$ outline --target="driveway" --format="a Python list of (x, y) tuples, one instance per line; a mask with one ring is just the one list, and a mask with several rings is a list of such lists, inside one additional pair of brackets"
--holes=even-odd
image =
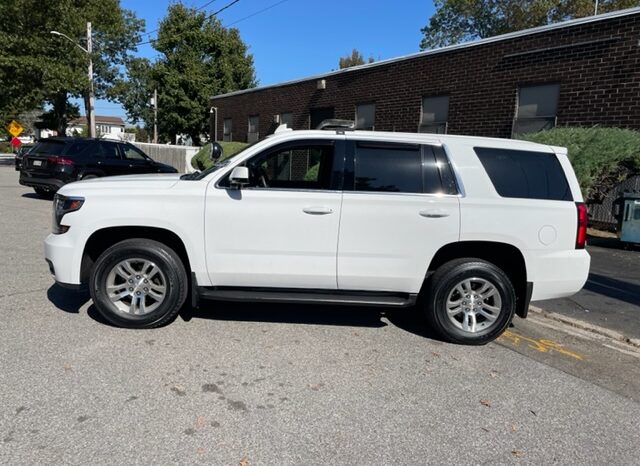
[(87, 296), (70, 292), (53, 285), (42, 255), (42, 241), (50, 229), (51, 205), (19, 185), (13, 167), (0, 167), (0, 283), (0, 464), (84, 464), (179, 463), (245, 465), (276, 464), (636, 464), (640, 450), (640, 384), (639, 353), (617, 349), (587, 335), (567, 332), (535, 316), (526, 322), (518, 319), (501, 340), (483, 347), (467, 347), (441, 343), (425, 329), (423, 321), (412, 312), (318, 306), (273, 306), (210, 302), (163, 328), (143, 331), (116, 329), (101, 321)]

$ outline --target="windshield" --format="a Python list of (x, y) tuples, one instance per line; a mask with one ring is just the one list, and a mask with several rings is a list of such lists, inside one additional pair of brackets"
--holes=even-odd
[(216, 162), (210, 167), (202, 171), (197, 171), (193, 173), (181, 176), (181, 179), (186, 180), (200, 180), (224, 167), (228, 166), (234, 160), (242, 155), (246, 150), (250, 148), (258, 142), (254, 142), (246, 147), (236, 154), (226, 159)]

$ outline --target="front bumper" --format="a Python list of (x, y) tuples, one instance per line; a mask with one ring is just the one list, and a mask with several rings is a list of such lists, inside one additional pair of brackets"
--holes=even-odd
[(65, 287), (77, 287), (81, 286), (80, 277), (80, 261), (78, 258), (77, 243), (74, 242), (71, 236), (68, 233), (59, 235), (49, 234), (45, 240), (44, 247), (45, 259), (49, 265), (50, 270), (54, 277), (56, 282)]

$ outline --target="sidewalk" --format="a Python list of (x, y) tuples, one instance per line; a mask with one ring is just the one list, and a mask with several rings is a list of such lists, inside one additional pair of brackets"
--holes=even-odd
[(589, 279), (583, 289), (577, 294), (569, 298), (536, 302), (532, 304), (548, 312), (552, 312), (574, 319), (615, 331), (630, 339), (640, 339), (640, 246), (625, 250), (615, 238), (599, 238), (589, 237), (588, 249), (592, 259)]

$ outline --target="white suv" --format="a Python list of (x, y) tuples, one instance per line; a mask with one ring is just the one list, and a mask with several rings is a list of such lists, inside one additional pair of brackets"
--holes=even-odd
[(54, 202), (54, 232), (45, 240), (45, 255), (57, 282), (67, 286), (88, 285), (95, 306), (108, 322), (125, 327), (146, 328), (162, 325), (174, 319), (190, 294), (190, 304), (197, 306), (199, 298), (398, 307), (418, 306), (441, 337), (456, 343), (483, 344), (496, 338), (509, 324), (515, 314), (526, 318), (529, 301), (565, 297), (578, 292), (587, 280), (590, 259), (585, 247), (587, 216), (580, 189), (565, 149), (513, 140), (439, 135), (336, 130), (293, 131), (280, 128), (275, 134), (207, 170), (190, 175), (152, 175), (113, 177), (73, 183), (61, 188)]

